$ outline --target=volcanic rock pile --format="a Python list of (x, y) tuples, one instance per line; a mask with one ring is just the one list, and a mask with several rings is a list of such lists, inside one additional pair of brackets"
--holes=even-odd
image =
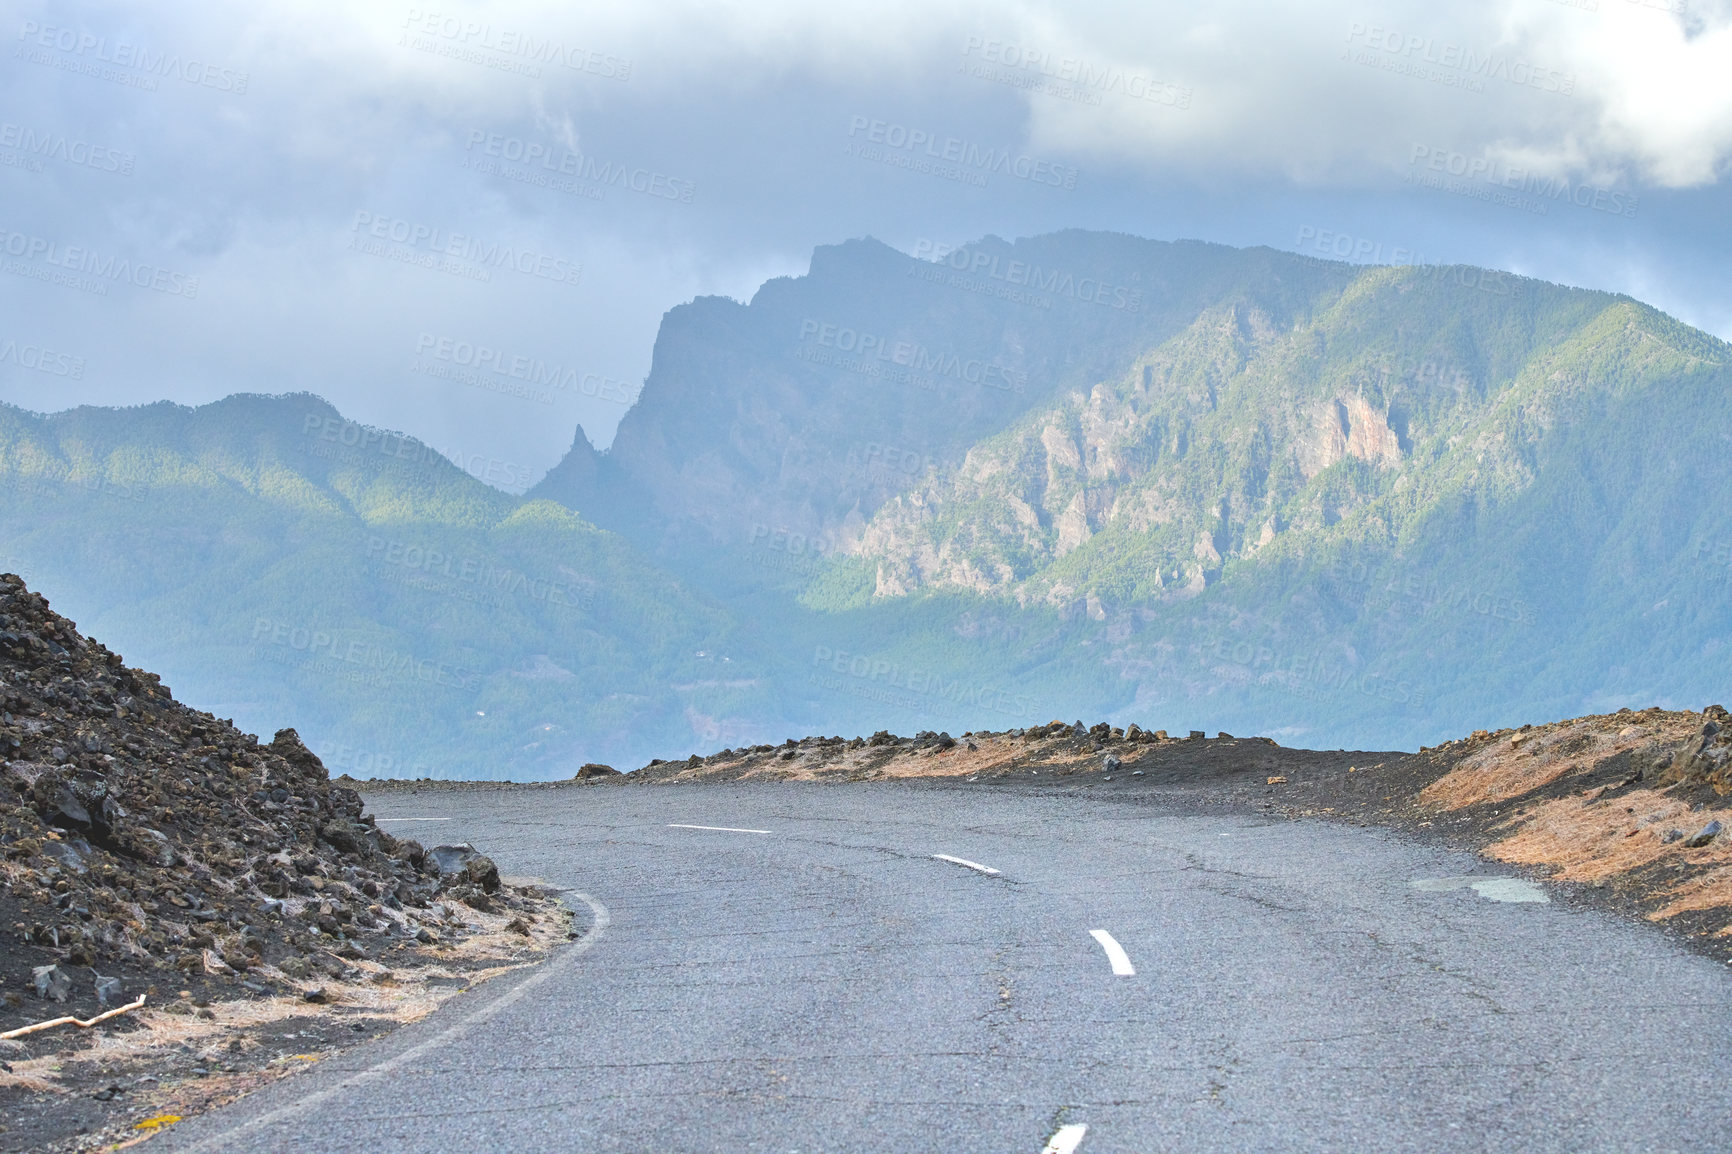
[(1194, 729), (1184, 738), (1170, 737), (1166, 730), (1055, 720), (1045, 724), (1002, 731), (974, 730), (959, 735), (923, 730), (908, 738), (881, 729), (868, 737), (812, 736), (774, 745), (752, 745), (669, 762), (659, 759), (617, 781), (621, 784), (761, 779), (865, 781), (884, 778), (955, 777), (971, 780), (1037, 776), (1111, 775), (1122, 769), (1134, 779), (1212, 781), (1224, 774), (1275, 774), (1274, 755), (1305, 761), (1305, 751), (1281, 751), (1270, 738), (1236, 738), (1224, 732), (1211, 739)]
[[(792, 760), (804, 753), (886, 749), (907, 753), (938, 753), (954, 749), (959, 742), (947, 732), (921, 731), (911, 737), (902, 737), (880, 729), (869, 738), (811, 737), (787, 740), (783, 746), (759, 745), (723, 750), (706, 758), (694, 755), (683, 762), (651, 761), (645, 769), (667, 766), (690, 766), (730, 762), (770, 753), (783, 760)], [(1072, 751), (1100, 751), (1113, 746), (1158, 746), (1174, 741), (1165, 730), (1146, 730), (1134, 723), (1122, 728), (1103, 722), (1087, 727), (1079, 720), (1071, 723), (1055, 720), (1044, 725), (995, 732), (984, 730), (963, 733), (962, 740), (971, 751), (982, 741), (1035, 743), (1062, 742)], [(1190, 731), (1188, 740), (1197, 741), (1205, 738), (1203, 731)], [(1252, 743), (1274, 744), (1269, 738), (1251, 738)], [(1235, 740), (1230, 734), (1220, 733), (1218, 739)]]
[(304, 977), (338, 959), (375, 956), (392, 943), (436, 941), (417, 914), (444, 885), (447, 894), (485, 905), (500, 883), (492, 864), (465, 846), (434, 853), (375, 828), (355, 791), (331, 783), (322, 764), (289, 728), (266, 746), (224, 721), (176, 702), (157, 676), (126, 666), (119, 655), (86, 638), (13, 574), (0, 576), (0, 892), (0, 934), (7, 935), (6, 1003), (16, 1010), (27, 964), (48, 997), (59, 982), (48, 966), (127, 972), (177, 970), (181, 981), (247, 982), (248, 970)]

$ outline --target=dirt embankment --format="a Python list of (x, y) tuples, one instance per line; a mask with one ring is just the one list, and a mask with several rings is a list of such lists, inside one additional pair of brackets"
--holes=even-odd
[(266, 745), (229, 723), (176, 702), (161, 681), (86, 638), (13, 575), (0, 576), (0, 941), (0, 1034), (65, 1017), (83, 1020), (122, 1011), (87, 1029), (70, 1022), (0, 1040), (0, 1150), (89, 1149), (157, 1132), (177, 1119), (425, 1013), (464, 986), (539, 957), (569, 933), (569, 917), (541, 890), (502, 883), (494, 864), (468, 847), (425, 848), (377, 829), (353, 789), (330, 781), (322, 763), (287, 729)]
[(1030, 786), (1056, 781), (1129, 794), (1181, 795), (1198, 804), (1245, 806), (1265, 812), (1391, 825), (1472, 847), (1490, 859), (1526, 868), (1557, 882), (1580, 884), (1583, 899), (1659, 922), (1717, 956), (1732, 957), (1732, 765), (1732, 716), (1716, 705), (1702, 711), (1629, 710), (1471, 736), (1417, 753), (1289, 750), (1263, 738), (1169, 736), (1162, 732), (1056, 722), (1025, 730), (900, 738), (883, 732), (870, 739), (813, 738), (652, 765), (622, 778), (599, 775), (593, 780), (643, 785), (700, 780), (861, 781), (932, 778)]
[(1413, 811), (1472, 828), (1490, 859), (1538, 868), (1560, 881), (1582, 883), (1607, 891), (1608, 898), (1689, 935), (1732, 946), (1732, 804), (1732, 735), (1726, 710), (1712, 705), (1704, 712), (1650, 710), (1619, 712), (1473, 736), (1417, 755), (1405, 775), (1416, 784), (1428, 777), (1413, 800)]
[(762, 745), (674, 762), (655, 762), (619, 780), (640, 784), (692, 781), (741, 780), (863, 781), (923, 778), (958, 778), (994, 781), (1048, 778), (1106, 778), (1118, 773), (1125, 781), (1174, 784), (1231, 777), (1291, 763), (1331, 762), (1337, 755), (1284, 749), (1266, 738), (1236, 738), (1226, 734), (1207, 740), (1200, 731), (1181, 739), (1159, 731), (1055, 721), (1043, 726), (999, 732), (975, 731), (954, 739), (947, 733), (924, 732), (909, 738), (881, 731), (870, 738), (810, 737), (778, 746)]

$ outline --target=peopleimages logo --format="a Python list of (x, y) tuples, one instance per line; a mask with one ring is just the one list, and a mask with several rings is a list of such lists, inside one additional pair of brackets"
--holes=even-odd
[(1629, 219), (1636, 217), (1640, 198), (1635, 194), (1541, 175), (1492, 157), (1473, 157), (1445, 148), (1416, 143), (1412, 146), (1406, 182), (1481, 199), (1505, 198), (1498, 202), (1533, 206), (1529, 210), (1545, 216), (1549, 203), (1565, 202), (1579, 207)]
[[(988, 685), (967, 684), (958, 679), (946, 681), (942, 675), (932, 671), (906, 670), (892, 660), (816, 645), (812, 665), (815, 672), (808, 679), (826, 688), (848, 690), (848, 684), (831, 679), (828, 684), (816, 678), (823, 672), (850, 678), (858, 685), (886, 695), (884, 702), (921, 710), (931, 698), (953, 706), (970, 706), (1020, 717), (1034, 716), (1034, 707), (1030, 699), (1005, 688)], [(909, 698), (897, 698), (897, 694), (910, 694)]]
[[(972, 178), (967, 182), (984, 186), (987, 177), (997, 174), (1058, 188), (1074, 189), (1079, 173), (1077, 168), (1034, 159), (1026, 155), (982, 146), (956, 137), (946, 137), (930, 131), (855, 114), (850, 120), (849, 137), (865, 143), (851, 146), (862, 158), (885, 161), (896, 167), (912, 167), (906, 163), (897, 163), (893, 157), (915, 158), (938, 167), (953, 165), (958, 173)], [(882, 150), (886, 148), (893, 151), (887, 156)]]
[(1414, 249), (1403, 246), (1391, 246), (1386, 253), (1383, 242), (1304, 224), (1298, 231), (1295, 246), (1301, 253), (1308, 249), (1322, 255), (1328, 255), (1358, 263), (1427, 266), (1436, 263), (1428, 261)]
[(1026, 389), (1027, 374), (994, 360), (962, 357), (956, 353), (936, 352), (911, 341), (892, 341), (885, 337), (807, 318), (801, 324), (800, 341), (856, 354), (867, 363), (874, 359), (937, 377), (947, 377), (1004, 391), (1021, 393)]
[(321, 744), (314, 751), (329, 771), (363, 779), (376, 779), (408, 777), (419, 778), (429, 776), (432, 771), (426, 763), (409, 761), (395, 755), (366, 750), (338, 743), (334, 745)]
[(1429, 262), (1414, 250), (1394, 245), (1385, 253), (1382, 242), (1307, 225), (1300, 228), (1295, 247), (1303, 253), (1308, 246), (1315, 252), (1369, 264), (1414, 269), (1413, 276), (1420, 282), (1452, 282), (1462, 287), (1499, 296), (1520, 296), (1525, 291), (1522, 282), (1509, 273), (1463, 265), (1446, 265)]
[(1403, 570), (1389, 571), (1376, 569), (1360, 561), (1336, 560), (1326, 572), (1339, 584), (1362, 586), (1364, 605), (1426, 617), (1437, 617), (1446, 614), (1474, 615), (1531, 626), (1537, 622), (1536, 610), (1522, 598), (1475, 585), (1460, 584), (1445, 586), (1434, 576)]
[(85, 476), (60, 480), (36, 476), (14, 476), (4, 483), (22, 497), (56, 499), (77, 493), (91, 493), (124, 500), (141, 501), (148, 499), (149, 487), (142, 484), (115, 480), (105, 476)]
[[(247, 93), (249, 73), (209, 64), (171, 52), (153, 52), (148, 48), (119, 40), (110, 45), (108, 38), (85, 31), (46, 25), (27, 20), (22, 23), (18, 39), (25, 48), (54, 51), (73, 59), (60, 61), (39, 53), (33, 61), (109, 79), (117, 77), (102, 75), (99, 64), (146, 74), (143, 79), (177, 79), (191, 85), (239, 95)], [(131, 85), (155, 90), (155, 83), (135, 84)]]
[(107, 285), (102, 282), (129, 283), (136, 287), (192, 299), (198, 296), (199, 278), (123, 257), (104, 256), (85, 246), (67, 245), (51, 239), (14, 231), (0, 225), (0, 249), (6, 256), (21, 258), (19, 262), (7, 262), (5, 271), (38, 279), (62, 282), (72, 287), (106, 296)]
[[(547, 177), (566, 177), (605, 188), (610, 186), (659, 199), (690, 203), (695, 193), (695, 184), (651, 169), (598, 161), (595, 157), (563, 148), (556, 149), (539, 142), (473, 129), (469, 134), (465, 151), (532, 169), (540, 169)], [(472, 164), (486, 174), (509, 176), (511, 172), (501, 167), (491, 170)], [(542, 183), (532, 179), (527, 183)]]
[(537, 474), (528, 466), (491, 457), (482, 452), (467, 452), (451, 446), (437, 449), (437, 455), (476, 479), (491, 485), (512, 490), (520, 490), (529, 486)]
[(1008, 40), (1003, 41), (972, 34), (966, 39), (962, 54), (965, 60), (977, 56), (984, 64), (1008, 70), (1002, 74), (989, 69), (973, 73), (979, 77), (1009, 83), (1021, 72), (1027, 79), (1017, 87), (1025, 87), (1037, 80), (1052, 82), (1052, 86), (1038, 89), (1049, 94), (1092, 104), (1102, 103), (1099, 94), (1105, 92), (1176, 108), (1190, 108), (1192, 89), (1153, 78), (1145, 74), (1094, 64), (1076, 57), (1058, 56), (1049, 51)]
[(261, 617), (255, 619), (251, 638), (255, 643), (264, 642), (283, 650), (299, 652), (356, 667), (345, 679), (378, 686), (388, 679), (412, 680), (453, 688), (473, 689), (480, 686), (483, 676), (479, 671), (398, 651), (361, 639), (344, 640), (331, 630), (283, 622)]
[(23, 344), (11, 339), (0, 341), (0, 364), (10, 363), (26, 369), (76, 380), (83, 379), (86, 359), (68, 353), (56, 351), (41, 345)]
[[(532, 388), (545, 388), (628, 405), (636, 398), (628, 382), (561, 365), (523, 354), (516, 354), (486, 345), (422, 332), (418, 337), (416, 351), (418, 357), (520, 382)], [(428, 366), (420, 371), (440, 376)]]
[(405, 434), (391, 432), (317, 413), (307, 413), (303, 420), (303, 435), (333, 444), (365, 452), (372, 451), (396, 461), (423, 463), (447, 460), (438, 452)]
[(1483, 81), (1491, 79), (1565, 96), (1575, 95), (1576, 74), (1545, 67), (1523, 57), (1508, 57), (1422, 36), (1356, 21), (1349, 24), (1347, 43), (1364, 46), (1368, 52), (1352, 58), (1355, 62), (1483, 92)]
[(590, 610), (594, 608), (594, 591), (580, 586), (535, 577), (483, 557), (452, 555), (441, 550), (412, 543), (370, 536), (366, 549), (367, 557), (408, 573), (450, 580), (502, 595), (517, 596), (553, 605)]
[(135, 158), (132, 154), (47, 131), (39, 131), (10, 122), (0, 123), (0, 148), (16, 150), (19, 155), (37, 160), (55, 160), (77, 166), (128, 176), (132, 176)]
[(911, 477), (937, 468), (937, 461), (930, 455), (899, 446), (868, 442), (861, 448), (849, 448), (847, 460), (871, 474)]
[(825, 538), (812, 537), (785, 529), (772, 530), (768, 524), (755, 523), (747, 543), (753, 546), (786, 553), (793, 556), (805, 556), (809, 554), (820, 558), (829, 555), (835, 547), (835, 543)]
[[(581, 282), (582, 264), (530, 249), (485, 242), (478, 238), (403, 219), (357, 210), (351, 230), (354, 235), (350, 245), (360, 250), (365, 240), (383, 241), (399, 246), (409, 254), (423, 253), (431, 260), (447, 257), (470, 263), (483, 273), (490, 269), (504, 269), (574, 287)], [(370, 255), (390, 255), (387, 250)]]
[[(632, 65), (630, 60), (521, 30), (410, 7), (401, 27), (405, 30), (399, 44), (418, 50), (495, 67), (537, 78), (541, 75), (540, 66), (552, 64), (573, 71), (624, 82), (630, 80)], [(482, 53), (502, 58), (489, 61)]]
[[(1107, 282), (1097, 277), (1076, 275), (1069, 270), (1043, 267), (1032, 263), (965, 247), (954, 249), (922, 239), (916, 244), (912, 255), (917, 259), (951, 269), (969, 278), (985, 278), (985, 282), (996, 282), (1014, 289), (1049, 294), (1099, 306), (1132, 312), (1141, 311), (1142, 289)], [(911, 267), (909, 275), (932, 279), (931, 270)]]
[(1381, 699), (1392, 704), (1419, 707), (1428, 697), (1426, 689), (1391, 675), (1367, 671), (1358, 673), (1345, 664), (1332, 668), (1328, 658), (1320, 654), (1295, 654), (1285, 656), (1269, 646), (1228, 638), (1219, 638), (1204, 650), (1205, 657), (1246, 667), (1260, 684), (1273, 685), (1295, 695), (1314, 700), (1331, 698), (1344, 691), (1355, 690), (1362, 696)]

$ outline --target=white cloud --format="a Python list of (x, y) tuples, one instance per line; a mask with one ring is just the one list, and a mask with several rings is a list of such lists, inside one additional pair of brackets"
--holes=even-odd
[[(0, 395), (45, 407), (289, 385), (323, 390), (341, 405), (439, 438), (455, 429), (546, 465), (577, 419), (605, 442), (617, 413), (574, 405), (547, 418), (395, 377), (423, 319), (596, 366), (617, 379), (642, 379), (659, 313), (699, 291), (747, 296), (764, 273), (801, 268), (812, 246), (870, 233), (892, 240), (1017, 235), (1075, 226), (1252, 242), (1293, 236), (1293, 219), (1451, 256), (1517, 262), (1541, 275), (1628, 289), (1663, 284), (1678, 310), (1702, 320), (1732, 316), (1715, 264), (1728, 230), (1702, 235), (1732, 141), (1732, 23), (1723, 5), (1669, 14), (1665, 0), (1516, 0), (1445, 8), (1416, 2), (987, 4), (950, 0), (552, 3), (370, 6), (279, 0), (253, 5), (37, 4), (4, 35), (50, 24), (247, 71), (244, 96), (174, 79), (153, 92), (79, 72), (91, 56), (53, 48), (0, 74), (1, 118), (126, 148), (138, 161), (127, 179), (52, 164), (40, 173), (0, 166), (7, 226), (204, 272), (204, 304), (50, 291), (34, 280), (0, 276), (0, 308), (90, 355), (83, 389), (0, 379)], [(518, 284), (493, 292), (342, 251), (356, 210), (387, 213), (572, 256), (585, 264), (585, 286), (569, 297)], [(842, 156), (851, 115), (886, 117), (1082, 168), (1071, 193), (1006, 180), (980, 190)], [(690, 182), (697, 194), (682, 205), (611, 186), (600, 199), (464, 168), (470, 132), (504, 133)], [(1640, 220), (1565, 207), (1532, 218), (1462, 197), (1402, 185), (1423, 155), (1641, 193)]]

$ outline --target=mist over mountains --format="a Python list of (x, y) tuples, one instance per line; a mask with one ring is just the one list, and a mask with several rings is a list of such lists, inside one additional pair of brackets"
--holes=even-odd
[(202, 408), (83, 409), (47, 416), (0, 408), (0, 567), (20, 572), (67, 614), (194, 700), (252, 730), (293, 723), (336, 771), (417, 776), (556, 777), (591, 759), (623, 764), (819, 731), (1003, 728), (1061, 717), (1265, 734), (1302, 746), (1412, 747), (1471, 729), (1649, 704), (1701, 707), (1725, 684), (1732, 551), (1726, 433), (1727, 345), (1631, 299), (1462, 266), (1360, 267), (1278, 252), (1073, 231), (913, 258), (868, 239), (817, 250), (807, 276), (768, 281), (748, 303), (701, 297), (664, 317), (648, 379), (606, 453), (578, 433), (570, 454), (521, 499), (494, 489), (411, 438), (351, 423), (316, 396), (236, 396)]

